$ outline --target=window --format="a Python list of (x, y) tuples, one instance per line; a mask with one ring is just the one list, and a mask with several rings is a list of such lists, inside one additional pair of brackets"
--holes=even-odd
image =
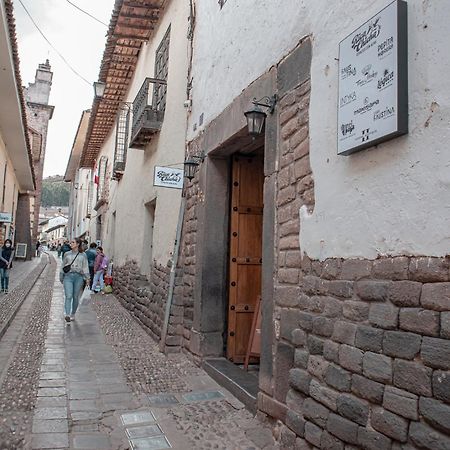
[[(168, 75), (169, 52), (170, 38), (170, 25), (156, 52), (155, 65), (155, 78), (160, 79), (167, 81)], [(166, 103), (167, 85), (155, 84), (153, 94), (153, 106), (156, 110), (161, 111), (165, 110)]]
[(97, 201), (101, 199), (105, 200), (106, 198), (106, 178), (107, 162), (108, 158), (105, 156), (101, 156), (98, 171), (98, 180), (97, 197)]
[(116, 130), (115, 149), (113, 170), (114, 178), (119, 178), (125, 169), (127, 150), (128, 146), (129, 124), (130, 109), (127, 107), (122, 107), (119, 111), (117, 116), (116, 125)]

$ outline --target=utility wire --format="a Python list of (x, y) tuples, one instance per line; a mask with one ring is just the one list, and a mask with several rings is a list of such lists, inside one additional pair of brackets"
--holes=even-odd
[(66, 0), (67, 4), (68, 3), (78, 10), (85, 14), (99, 23), (107, 27), (108, 29), (108, 25), (94, 16), (89, 13), (78, 6), (69, 0)]
[(75, 70), (59, 51), (57, 50), (47, 38), (41, 30), (23, 3), (22, 0), (18, 0), (21, 5), (38, 31), (44, 39), (49, 45), (58, 55), (63, 61), (71, 70), (76, 75), (89, 85), (91, 86), (93, 84), (90, 82)]

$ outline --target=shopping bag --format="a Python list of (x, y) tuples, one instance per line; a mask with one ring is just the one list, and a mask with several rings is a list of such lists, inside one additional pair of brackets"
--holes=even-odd
[(83, 291), (79, 302), (79, 306), (81, 306), (84, 302), (89, 300), (91, 296), (91, 291), (88, 284), (86, 286)]

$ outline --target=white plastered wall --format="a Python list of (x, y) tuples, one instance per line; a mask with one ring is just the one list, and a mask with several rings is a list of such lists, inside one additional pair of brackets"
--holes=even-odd
[(346, 0), (335, 2), (304, 0), (229, 0), (221, 11), (216, 2), (197, 2), (197, 23), (195, 40), (193, 106), (188, 131), (189, 140), (194, 138), (203, 127), (198, 127), (200, 114), (204, 115), (204, 127), (250, 84), (296, 46), (303, 37), (310, 35), (312, 40), (310, 127), (310, 155), (315, 184), (315, 208), (311, 217), (302, 210), (300, 241), (302, 250), (313, 258), (341, 257), (346, 258), (375, 258), (379, 255), (446, 255), (450, 248), (450, 164), (448, 154), (450, 106), (450, 92), (447, 75), (450, 71), (449, 37), (450, 7), (448, 0), (408, 0), (409, 78), (409, 135), (347, 157), (337, 156), (336, 139), (338, 46), (340, 41), (388, 4), (390, 0)]
[[(153, 187), (153, 174), (155, 165), (168, 165), (181, 164), (175, 167), (183, 168), (186, 126), (186, 111), (183, 105), (186, 98), (187, 68), (187, 58), (188, 42), (186, 36), (189, 11), (187, 2), (171, 1), (166, 8), (157, 29), (150, 41), (142, 46), (137, 67), (126, 100), (132, 102), (146, 77), (154, 77), (155, 53), (170, 24), (171, 28), (170, 40), (168, 86), (165, 116), (161, 132), (155, 135), (145, 150), (128, 148), (125, 173), (120, 181), (110, 181), (110, 187), (108, 211), (103, 221), (104, 247), (107, 252), (114, 250), (114, 263), (120, 265), (131, 258), (141, 264), (144, 252), (149, 250), (144, 248), (145, 204), (156, 200), (156, 210), (153, 234), (153, 242), (152, 259), (165, 266), (170, 258), (173, 250), (181, 198), (181, 190), (157, 187)], [(108, 155), (108, 165), (113, 164), (115, 131), (114, 129), (105, 142), (100, 155)], [(91, 230), (94, 232), (96, 218), (91, 219)], [(115, 226), (111, 215), (116, 212)], [(111, 241), (113, 228), (115, 230), (114, 242)]]

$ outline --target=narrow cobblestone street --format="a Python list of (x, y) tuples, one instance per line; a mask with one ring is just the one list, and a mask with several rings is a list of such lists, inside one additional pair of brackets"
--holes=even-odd
[(59, 263), (50, 256), (50, 263), (36, 283), (0, 344), (4, 363), (0, 389), (2, 418), (0, 433), (0, 448), (5, 450), (25, 448), (38, 449), (152, 449), (173, 448), (181, 450), (190, 449), (275, 449), (271, 431), (249, 413), (239, 401), (218, 385), (203, 371), (182, 354), (168, 357), (159, 352), (158, 347), (150, 336), (146, 334), (112, 295), (95, 295), (81, 306), (74, 322), (67, 324), (63, 321), (63, 288), (59, 281)]

